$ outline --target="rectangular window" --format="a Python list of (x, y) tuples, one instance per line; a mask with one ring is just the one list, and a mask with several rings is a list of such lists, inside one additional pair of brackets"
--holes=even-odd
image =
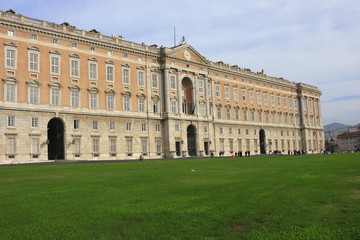
[(30, 39), (33, 40), (37, 40), (37, 35), (34, 34), (30, 34)]
[(269, 113), (267, 112), (265, 113), (266, 117), (266, 121), (268, 124), (269, 120)]
[(296, 111), (298, 107), (298, 103), (296, 99), (294, 99), (294, 108)]
[(39, 154), (39, 139), (37, 138), (32, 138), (31, 141), (31, 154)]
[(246, 102), (246, 91), (244, 88), (242, 91), (242, 101), (245, 102)]
[(115, 122), (114, 121), (110, 121), (109, 124), (109, 130), (114, 131), (115, 129)]
[(229, 146), (230, 152), (233, 152), (234, 151), (233, 146), (233, 140), (229, 140)]
[(12, 30), (8, 30), (7, 33), (9, 36), (15, 36), (15, 32)]
[(171, 103), (171, 109), (172, 113), (176, 114), (177, 112), (177, 104), (176, 100), (172, 100)]
[(172, 89), (176, 89), (176, 79), (174, 75), (171, 75), (170, 78), (170, 88)]
[(254, 101), (254, 95), (253, 91), (251, 91), (249, 92), (250, 98), (250, 102), (253, 103)]
[(234, 96), (234, 100), (238, 100), (238, 89), (236, 88), (233, 89)]
[(161, 141), (160, 140), (156, 140), (156, 150), (159, 155), (161, 152)]
[(90, 93), (90, 108), (97, 108), (98, 106), (98, 102), (97, 104), (98, 100), (98, 96), (97, 93)]
[(286, 109), (287, 106), (286, 103), (286, 99), (287, 98), (283, 97), (283, 105)]
[(114, 81), (114, 67), (112, 66), (106, 66), (106, 80), (112, 82)]
[(73, 41), (72, 46), (73, 48), (77, 48), (78, 46), (78, 44), (74, 42)]
[(126, 129), (127, 131), (131, 131), (132, 129), (132, 123), (131, 122), (127, 122), (126, 125)]
[(74, 144), (74, 153), (75, 155), (79, 155), (80, 154), (81, 144), (80, 139), (75, 139), (73, 140)]
[(113, 154), (117, 152), (116, 141), (116, 139), (110, 138), (109, 143), (110, 147), (109, 145), (110, 150), (110, 154), (111, 153)]
[(75, 77), (79, 77), (80, 74), (78, 73), (80, 73), (79, 68), (79, 61), (77, 60), (73, 60), (72, 58), (71, 63), (71, 76)]
[(180, 125), (179, 124), (175, 124), (175, 131), (178, 132), (180, 131)]
[(205, 132), (203, 133), (208, 133), (208, 126), (204, 126), (203, 131)]
[(155, 100), (153, 100), (153, 112), (155, 113), (159, 113), (159, 101)]
[(98, 154), (99, 152), (99, 139), (92, 139), (92, 147), (93, 153)]
[(161, 130), (160, 124), (156, 124), (155, 127), (156, 132), (160, 132)]
[(289, 106), (291, 110), (292, 108), (292, 99), (291, 98), (287, 99), (289, 100)]
[(123, 69), (123, 83), (125, 84), (129, 84), (130, 82), (130, 73), (129, 69)]
[(7, 138), (7, 154), (15, 154), (16, 152), (16, 143), (15, 138)]
[(38, 103), (38, 87), (36, 86), (30, 86), (29, 89), (29, 102), (32, 103)]
[(271, 105), (274, 106), (274, 95), (271, 95)]
[(251, 120), (254, 121), (255, 121), (255, 112), (253, 111), (251, 111)]
[(112, 95), (107, 95), (107, 109), (112, 110), (115, 108), (115, 103), (114, 96)]
[(219, 129), (219, 133), (222, 134), (223, 134), (223, 128), (221, 126)]
[(243, 110), (244, 120), (247, 120), (247, 111), (245, 110)]
[(16, 85), (14, 84), (8, 84), (4, 85), (6, 86), (6, 101), (13, 102), (15, 101), (16, 95)]
[(146, 139), (142, 139), (141, 142), (142, 149), (142, 153), (147, 153), (147, 140)]
[(79, 107), (79, 98), (80, 100), (79, 95), (80, 93), (77, 91), (71, 91), (71, 106), (74, 107)]
[(141, 99), (143, 98), (139, 99), (138, 100), (138, 104), (139, 112), (145, 112), (145, 99)]
[(123, 110), (126, 111), (130, 111), (131, 109), (130, 98), (128, 97), (124, 97), (123, 100)]
[(220, 98), (220, 85), (216, 85), (215, 88), (216, 97), (219, 98)]
[(94, 120), (93, 122), (92, 120), (92, 129), (94, 130), (98, 130), (98, 121)]
[(33, 128), (37, 128), (38, 126), (39, 119), (37, 117), (33, 117), (31, 120), (31, 127)]
[(142, 71), (138, 71), (138, 85), (140, 86), (144, 86), (145, 85), (144, 82), (144, 72)]
[(258, 105), (261, 105), (261, 93), (259, 92), (257, 92), (257, 101)]
[(97, 80), (97, 64), (95, 63), (89, 63), (89, 79), (93, 80)]
[(7, 126), (10, 127), (15, 127), (15, 116), (7, 116)]
[(198, 89), (199, 87), (199, 93), (204, 93), (204, 81), (203, 80), (199, 80), (198, 82), (199, 86)]
[(277, 104), (279, 108), (281, 105), (281, 101), (280, 96), (277, 96)]
[(152, 74), (152, 87), (157, 88), (158, 88), (158, 75), (156, 74)]
[(222, 115), (221, 112), (222, 109), (219, 107), (217, 109), (217, 115), (218, 119), (221, 119), (222, 116), (220, 115)]
[(53, 44), (58, 44), (58, 39), (53, 38), (52, 41)]
[(80, 120), (73, 120), (73, 128), (75, 129), (79, 129), (80, 127)]
[(239, 117), (239, 110), (237, 109), (235, 109), (235, 119), (237, 120), (241, 119)]
[(264, 103), (266, 107), (268, 104), (268, 95), (266, 92), (264, 95)]
[(226, 86), (225, 89), (225, 97), (226, 99), (230, 99), (229, 87)]
[(141, 131), (145, 132), (147, 129), (147, 124), (146, 123), (142, 123), (141, 126)]
[(60, 74), (60, 58), (57, 56), (51, 56), (51, 64), (50, 68), (51, 70), (51, 74)]
[(229, 120), (230, 120), (231, 116), (230, 113), (230, 109), (228, 108), (226, 108), (226, 119)]
[(59, 105), (60, 103), (60, 90), (58, 89), (51, 89), (51, 104), (55, 105)]
[(16, 66), (16, 51), (13, 49), (6, 49), (6, 67), (11, 68), (15, 68)]
[(39, 67), (39, 55), (38, 53), (34, 53), (30, 52), (29, 55), (29, 70), (32, 71), (38, 71)]
[(258, 114), (258, 118), (259, 122), (262, 122), (262, 112), (259, 112)]
[(127, 139), (126, 142), (127, 149), (127, 153), (132, 153), (133, 149), (132, 151), (132, 139)]

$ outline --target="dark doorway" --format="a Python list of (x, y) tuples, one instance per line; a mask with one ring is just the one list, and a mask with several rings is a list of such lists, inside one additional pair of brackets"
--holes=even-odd
[(180, 141), (176, 141), (175, 143), (176, 147), (176, 156), (181, 156), (181, 142)]
[(204, 142), (204, 147), (205, 155), (209, 155), (209, 142)]
[(266, 141), (265, 132), (262, 128), (259, 133), (260, 149), (260, 153), (262, 154), (266, 154)]
[(64, 159), (64, 124), (62, 120), (58, 118), (54, 118), (49, 121), (49, 122), (47, 126), (48, 131), (47, 133), (48, 153), (48, 159), (51, 160)]
[(196, 156), (196, 129), (194, 125), (189, 125), (187, 129), (187, 136), (188, 148), (188, 152), (190, 156)]

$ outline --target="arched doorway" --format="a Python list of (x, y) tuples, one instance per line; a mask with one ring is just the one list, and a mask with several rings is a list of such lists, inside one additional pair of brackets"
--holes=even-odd
[(266, 152), (266, 139), (265, 132), (262, 128), (259, 132), (259, 136), (260, 148), (260, 152), (261, 154), (265, 154)]
[(183, 93), (182, 106), (182, 112), (186, 114), (194, 114), (195, 107), (193, 103), (193, 86), (192, 81), (188, 78), (187, 77), (183, 79), (181, 85)]
[(47, 132), (48, 153), (48, 159), (51, 160), (64, 159), (64, 154), (65, 156), (64, 149), (64, 125), (63, 121), (59, 118), (54, 118), (49, 121), (49, 122), (47, 126), (48, 131)]
[(196, 129), (194, 125), (189, 125), (187, 129), (187, 134), (188, 150), (188, 154), (191, 156), (195, 156), (197, 155), (196, 146)]

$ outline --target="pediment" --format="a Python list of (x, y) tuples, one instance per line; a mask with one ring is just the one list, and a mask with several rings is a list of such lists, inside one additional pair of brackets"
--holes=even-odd
[(183, 44), (183, 45), (176, 46), (172, 48), (167, 49), (166, 52), (166, 57), (170, 57), (181, 60), (198, 63), (208, 64), (211, 62), (203, 56), (198, 52), (191, 46), (187, 44)]

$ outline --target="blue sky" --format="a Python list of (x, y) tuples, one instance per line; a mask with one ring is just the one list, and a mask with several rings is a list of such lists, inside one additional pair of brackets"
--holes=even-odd
[(161, 46), (172, 47), (174, 43), (173, 30), (176, 25), (177, 44), (184, 35), (187, 43), (193, 46), (199, 53), (213, 61), (221, 61), (257, 72), (263, 69), (268, 76), (281, 77), (296, 82), (302, 82), (317, 86), (322, 92), (322, 112), (324, 125), (335, 122), (347, 124), (360, 124), (360, 10), (360, 0), (241, 0), (153, 0), (149, 1), (141, 0), (50, 0), (13, 0), (0, 3), (1, 10), (5, 11), (11, 9), (26, 16), (57, 23), (66, 21), (80, 29), (88, 30), (96, 29), (105, 35), (115, 34), (123, 36), (125, 40)]

